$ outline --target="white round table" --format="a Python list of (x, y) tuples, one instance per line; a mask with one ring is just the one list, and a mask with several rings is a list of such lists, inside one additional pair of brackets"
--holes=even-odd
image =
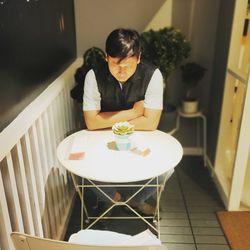
[[(123, 202), (116, 202), (111, 199), (113, 205), (99, 217), (89, 217), (84, 202), (82, 189), (90, 185), (78, 184), (75, 175), (89, 180), (92, 185), (98, 188), (98, 185), (92, 181), (108, 182), (107, 183), (119, 186), (122, 183), (131, 183), (132, 188), (133, 183), (144, 180), (151, 180), (141, 185), (142, 189), (147, 186), (150, 186), (150, 182), (156, 177), (158, 183), (153, 186), (157, 187), (157, 226), (159, 229), (159, 207), (160, 195), (165, 185), (158, 182), (158, 176), (169, 172), (170, 178), (174, 168), (181, 160), (183, 153), (183, 149), (180, 143), (172, 136), (166, 133), (159, 131), (136, 131), (132, 136), (132, 148), (136, 147), (142, 150), (145, 148), (150, 148), (150, 153), (145, 156), (137, 154), (131, 151), (118, 151), (115, 146), (114, 140), (114, 136), (111, 130), (100, 130), (96, 131), (82, 130), (71, 135), (64, 139), (59, 145), (57, 149), (57, 156), (61, 164), (71, 173), (76, 190), (80, 196), (82, 204), (82, 215), (84, 210), (88, 218), (97, 218), (88, 228), (89, 228), (106, 214), (113, 206), (120, 205), (126, 206), (134, 212), (137, 216), (143, 220), (159, 233), (158, 229), (151, 226), (145, 218), (150, 217), (143, 217), (127, 204), (128, 200)], [(69, 156), (72, 151), (73, 146), (77, 146), (80, 151), (84, 152), (84, 158), (80, 160), (69, 160)]]
[[(112, 131), (108, 130), (94, 131), (83, 130), (69, 136), (62, 141), (57, 148), (57, 156), (60, 162), (67, 170), (76, 175), (93, 180), (107, 182), (121, 183), (122, 182), (133, 182), (147, 179), (158, 176), (175, 167), (181, 159), (183, 154), (183, 150), (181, 145), (175, 138), (168, 134), (157, 130), (155, 131), (136, 131), (132, 136), (132, 140), (135, 147), (138, 143), (142, 147), (147, 147), (150, 149), (150, 153), (146, 156), (138, 155), (129, 151), (118, 151), (115, 149), (110, 149), (109, 146), (114, 140)], [(84, 159), (80, 160), (68, 160), (68, 158), (72, 144), (75, 138), (82, 138), (85, 145), (83, 146), (85, 154)]]

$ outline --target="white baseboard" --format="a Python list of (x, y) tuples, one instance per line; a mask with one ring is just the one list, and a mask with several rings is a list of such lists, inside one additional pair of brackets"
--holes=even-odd
[(209, 171), (212, 178), (214, 182), (221, 199), (224, 204), (226, 209), (228, 208), (228, 197), (225, 193), (223, 188), (220, 183), (220, 182), (214, 169), (215, 169), (215, 168), (212, 163), (210, 159), (208, 158), (210, 157), (206, 157), (206, 160)]

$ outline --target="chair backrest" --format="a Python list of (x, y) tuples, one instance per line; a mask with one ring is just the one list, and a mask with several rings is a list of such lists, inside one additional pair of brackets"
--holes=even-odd
[(90, 245), (86, 245), (74, 244), (64, 241), (52, 240), (50, 239), (33, 236), (16, 232), (12, 232), (14, 233), (11, 233), (11, 237), (14, 244), (16, 250), (113, 250), (117, 249), (122, 250), (167, 250), (167, 247), (162, 245), (160, 246), (110, 246)]

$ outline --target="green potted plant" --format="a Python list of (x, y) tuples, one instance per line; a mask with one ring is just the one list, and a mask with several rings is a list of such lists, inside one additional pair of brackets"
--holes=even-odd
[(195, 90), (197, 86), (204, 76), (206, 71), (206, 69), (199, 64), (195, 62), (188, 62), (180, 67), (182, 72), (181, 77), (182, 75), (182, 81), (185, 86), (184, 96), (182, 102), (182, 111), (185, 113), (194, 113), (198, 111), (198, 99), (196, 95), (195, 94)]
[(141, 35), (142, 47), (142, 59), (145, 59), (150, 62), (157, 66), (161, 71), (163, 75), (165, 84), (164, 97), (164, 109), (166, 109), (168, 88), (167, 87), (167, 80), (170, 74), (183, 60), (189, 56), (191, 49), (190, 43), (186, 40), (184, 35), (178, 30), (172, 27), (166, 27), (156, 31), (151, 29), (151, 30), (143, 32)]
[(101, 61), (105, 61), (106, 56), (104, 51), (98, 47), (92, 47), (85, 51), (85, 53), (83, 55), (84, 65), (89, 67), (90, 68), (91, 68), (97, 65)]

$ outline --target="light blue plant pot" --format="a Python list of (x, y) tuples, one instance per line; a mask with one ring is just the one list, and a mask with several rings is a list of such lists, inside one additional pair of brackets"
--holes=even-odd
[(114, 137), (117, 149), (120, 151), (126, 151), (130, 149), (131, 145), (130, 136), (132, 135), (120, 135), (114, 134)]

